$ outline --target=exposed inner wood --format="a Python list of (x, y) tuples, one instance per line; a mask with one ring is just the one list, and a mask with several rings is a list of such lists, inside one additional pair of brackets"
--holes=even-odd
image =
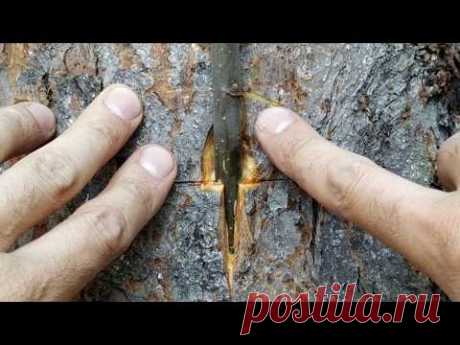
[(213, 128), (211, 128), (208, 134), (203, 150), (201, 162), (202, 176), (202, 180), (204, 183), (211, 182), (216, 182), (215, 164), (216, 166), (215, 159), (215, 150), (214, 137)]
[[(124, 161), (140, 146), (151, 143), (163, 145), (174, 152), (178, 165), (176, 182), (162, 209), (140, 233), (129, 250), (99, 275), (82, 296), (87, 300), (172, 300), (176, 301), (245, 300), (248, 291), (263, 291), (272, 295), (282, 292), (296, 293), (323, 284), (357, 282), (358, 293), (382, 291), (386, 300), (391, 300), (400, 293), (429, 293), (438, 289), (427, 277), (412, 269), (402, 257), (363, 231), (329, 213), (285, 177), (272, 165), (255, 138), (254, 125), (258, 113), (268, 106), (281, 105), (295, 110), (321, 134), (341, 147), (365, 156), (392, 172), (424, 186), (438, 188), (435, 163), (436, 150), (445, 139), (460, 129), (459, 44), (241, 44), (239, 57), (242, 81), (237, 90), (221, 90), (216, 94), (212, 84), (214, 63), (210, 56), (212, 45), (202, 44), (6, 44), (0, 51), (0, 106), (24, 100), (39, 101), (50, 107), (57, 116), (58, 136), (70, 127), (95, 96), (111, 83), (124, 83), (133, 88), (141, 97), (145, 106), (144, 121), (123, 150), (101, 170), (88, 186), (70, 203), (44, 221), (48, 230), (65, 220), (82, 204), (98, 195)], [(240, 179), (235, 181), (236, 207), (234, 211), (234, 254), (230, 253), (223, 195), (225, 182), (217, 176), (214, 137), (210, 131), (214, 123), (214, 101), (218, 97), (241, 102), (239, 151)], [(45, 225), (34, 229), (39, 234), (45, 232)], [(0, 173), (11, 165), (5, 164), (0, 167)], [(31, 236), (22, 240), (21, 245), (35, 237)]]

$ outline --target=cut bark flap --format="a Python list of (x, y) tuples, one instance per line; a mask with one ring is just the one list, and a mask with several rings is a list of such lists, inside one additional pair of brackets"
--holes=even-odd
[[(124, 83), (139, 93), (144, 105), (144, 120), (126, 146), (93, 179), (78, 196), (19, 241), (23, 244), (63, 221), (79, 206), (99, 193), (124, 161), (140, 146), (151, 143), (161, 144), (172, 150), (179, 165), (176, 182), (163, 208), (143, 229), (128, 251), (100, 274), (81, 296), (84, 300), (113, 300), (198, 301), (245, 300), (249, 291), (267, 292), (271, 295), (311, 290), (319, 285), (356, 282), (359, 293), (382, 292), (385, 300), (392, 300), (400, 293), (437, 293), (437, 287), (425, 276), (414, 270), (402, 257), (356, 227), (334, 216), (318, 205), (272, 165), (255, 138), (254, 125), (258, 113), (270, 105), (281, 105), (295, 110), (326, 138), (339, 146), (365, 156), (393, 172), (424, 186), (435, 186), (435, 152), (444, 139), (458, 130), (460, 123), (459, 44), (120, 44), (72, 44), (5, 44), (0, 53), (0, 107), (24, 100), (40, 101), (51, 107), (57, 117), (58, 135), (71, 126), (80, 113), (103, 88), (114, 83)], [(11, 165), (0, 165), (0, 172)]]

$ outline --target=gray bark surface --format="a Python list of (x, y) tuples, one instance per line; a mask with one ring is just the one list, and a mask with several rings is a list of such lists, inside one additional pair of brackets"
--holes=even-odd
[[(30, 231), (18, 244), (31, 240), (67, 217), (80, 205), (100, 192), (116, 170), (136, 147), (153, 142), (165, 145), (175, 153), (179, 167), (175, 186), (160, 213), (148, 224), (128, 251), (97, 277), (80, 295), (83, 300), (148, 300), (197, 301), (244, 300), (249, 291), (264, 291), (273, 295), (280, 292), (296, 293), (334, 282), (357, 282), (359, 292), (382, 292), (389, 301), (399, 293), (433, 292), (439, 290), (427, 277), (413, 269), (402, 257), (356, 227), (330, 214), (273, 167), (254, 139), (253, 126), (257, 113), (270, 104), (278, 104), (292, 108), (311, 123), (320, 133), (337, 145), (368, 157), (380, 165), (419, 184), (436, 187), (435, 160), (437, 147), (459, 126), (457, 46), (436, 44), (242, 44), (241, 63), (245, 91), (242, 130), (242, 161), (243, 171), (236, 219), (235, 256), (229, 254), (223, 212), (222, 187), (214, 177), (212, 155), (206, 154), (212, 145), (213, 97), (209, 46), (201, 44), (5, 44), (0, 54), (0, 105), (6, 105), (25, 100), (41, 101), (52, 108), (58, 117), (58, 134), (67, 129), (94, 97), (107, 85), (118, 82), (132, 86), (143, 98), (145, 120), (127, 145), (70, 204)], [(0, 170), (8, 167), (13, 163), (6, 163)]]

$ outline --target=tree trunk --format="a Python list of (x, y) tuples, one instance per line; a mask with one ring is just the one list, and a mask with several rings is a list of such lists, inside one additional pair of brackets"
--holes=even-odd
[(136, 147), (149, 143), (161, 143), (175, 152), (178, 163), (178, 177), (168, 200), (157, 216), (147, 225), (127, 252), (97, 277), (81, 294), (83, 300), (151, 300), (196, 301), (245, 300), (248, 291), (264, 291), (273, 296), (280, 292), (296, 293), (334, 282), (356, 282), (359, 293), (382, 292), (388, 301), (400, 293), (429, 293), (439, 290), (428, 278), (415, 270), (400, 256), (354, 226), (330, 214), (272, 166), (254, 139), (253, 126), (257, 113), (268, 105), (279, 104), (297, 111), (328, 139), (342, 147), (368, 157), (383, 167), (420, 184), (437, 187), (435, 176), (435, 155), (440, 143), (458, 129), (458, 75), (456, 64), (456, 46), (447, 44), (416, 45), (404, 44), (242, 44), (240, 54), (244, 94), (241, 139), (242, 175), (236, 212), (235, 253), (229, 253), (223, 203), (223, 186), (215, 179), (212, 130), (214, 97), (209, 46), (201, 44), (5, 44), (0, 51), (0, 105), (6, 105), (25, 100), (38, 100), (51, 107), (58, 116), (58, 134), (68, 128), (79, 114), (104, 87), (115, 82), (124, 83), (135, 89), (143, 98), (145, 120), (127, 145), (71, 203), (36, 227), (20, 240), (18, 245), (35, 238), (67, 217), (80, 205), (100, 192), (114, 172)]

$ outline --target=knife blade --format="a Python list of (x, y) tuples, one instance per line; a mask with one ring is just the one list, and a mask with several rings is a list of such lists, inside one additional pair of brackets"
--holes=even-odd
[(217, 43), (210, 46), (210, 54), (212, 66), (212, 82), (214, 94), (214, 111), (213, 128), (215, 147), (215, 168), (217, 180), (223, 183), (224, 187), (224, 202), (225, 216), (227, 227), (229, 251), (234, 254), (235, 220), (235, 211), (238, 194), (238, 184), (240, 180), (241, 170), (240, 127), (241, 105), (241, 97), (238, 96), (236, 91), (240, 88), (241, 83), (240, 58), (240, 44), (230, 43)]

